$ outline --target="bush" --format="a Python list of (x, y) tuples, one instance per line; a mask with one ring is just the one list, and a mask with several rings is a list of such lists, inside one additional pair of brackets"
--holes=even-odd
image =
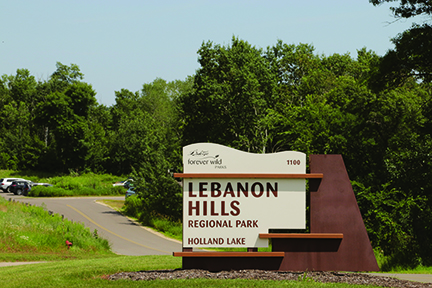
[(140, 219), (143, 209), (142, 201), (136, 196), (138, 195), (133, 195), (127, 198), (126, 197), (125, 203), (123, 207), (123, 211), (122, 212), (128, 216)]
[(83, 196), (96, 195), (100, 196), (113, 195), (121, 195), (125, 193), (125, 189), (121, 186), (101, 187), (96, 188), (96, 189), (88, 187), (80, 187), (70, 188), (70, 186), (67, 188), (58, 187), (56, 186), (52, 187), (38, 186), (34, 186), (29, 193), (29, 196), (34, 197), (53, 197), (76, 196)]
[[(142, 222), (146, 224), (150, 223), (150, 219), (166, 218), (174, 222), (182, 220), (182, 188), (176, 181), (176, 180), (166, 173), (160, 171), (167, 171), (167, 169), (161, 168), (155, 171), (157, 172), (141, 169), (140, 171), (133, 174), (134, 181), (134, 185), (137, 195), (141, 202), (142, 212), (139, 219)], [(129, 205), (125, 202), (125, 206)]]
[(151, 222), (151, 226), (155, 228), (157, 230), (163, 232), (176, 239), (181, 240), (182, 238), (182, 223), (180, 222), (174, 222), (170, 221), (167, 219), (162, 219), (158, 218), (160, 219), (152, 219)]

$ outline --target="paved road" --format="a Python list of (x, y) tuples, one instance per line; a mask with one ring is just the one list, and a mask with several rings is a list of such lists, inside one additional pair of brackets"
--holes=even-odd
[(119, 200), (125, 197), (88, 197), (66, 198), (29, 198), (6, 193), (0, 193), (4, 198), (27, 203), (38, 206), (45, 205), (46, 209), (65, 216), (69, 220), (83, 223), (93, 231), (96, 229), (99, 235), (104, 238), (109, 240), (115, 253), (123, 255), (132, 255), (136, 256), (143, 255), (172, 255), (172, 252), (178, 252), (182, 251), (182, 247), (181, 242), (165, 238), (158, 234), (135, 223), (109, 207), (96, 203), (97, 200), (108, 199)]

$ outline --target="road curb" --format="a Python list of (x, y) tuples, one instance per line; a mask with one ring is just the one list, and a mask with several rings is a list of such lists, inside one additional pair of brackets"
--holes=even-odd
[(417, 282), (426, 283), (432, 283), (432, 274), (412, 274), (394, 273), (364, 273), (372, 276), (376, 276), (387, 277), (396, 278), (401, 280), (405, 280)]

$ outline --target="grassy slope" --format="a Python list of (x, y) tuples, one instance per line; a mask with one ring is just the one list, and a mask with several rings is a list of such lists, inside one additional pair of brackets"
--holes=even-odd
[[(0, 196), (0, 261), (27, 261), (65, 259), (87, 259), (90, 257), (111, 257), (114, 255), (110, 250), (108, 241), (102, 238), (98, 237), (82, 224), (63, 219), (60, 215), (55, 214), (51, 215), (41, 207), (32, 206), (28, 206), (18, 202), (10, 202)], [(73, 241), (74, 245), (69, 249), (66, 245), (65, 240)]]

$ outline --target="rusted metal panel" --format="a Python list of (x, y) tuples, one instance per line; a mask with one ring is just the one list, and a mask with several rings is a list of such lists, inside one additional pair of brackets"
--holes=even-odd
[[(332, 242), (327, 242), (328, 246), (324, 242), (320, 244), (313, 241), (306, 243), (289, 243), (285, 241), (282, 245), (273, 239), (274, 251), (286, 251), (285, 257), (279, 270), (312, 271), (375, 271), (379, 270), (370, 242), (343, 160), (341, 155), (310, 155), (310, 173), (323, 173), (324, 177), (318, 180), (311, 180), (310, 207), (310, 233), (343, 233), (343, 239), (338, 247)], [(315, 240), (320, 242), (323, 240)]]

